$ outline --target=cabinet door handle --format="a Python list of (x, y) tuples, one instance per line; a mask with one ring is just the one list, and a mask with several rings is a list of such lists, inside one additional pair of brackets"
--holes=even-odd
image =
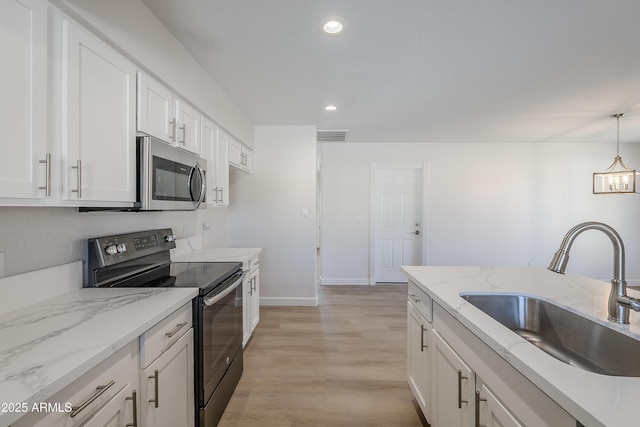
[(75, 166), (71, 166), (71, 169), (76, 169), (77, 171), (77, 189), (73, 190), (72, 188), (71, 192), (73, 193), (77, 193), (77, 198), (82, 198), (82, 164), (81, 160), (77, 160), (77, 162)]
[(175, 142), (176, 137), (176, 120), (175, 118), (171, 120), (170, 119), (169, 123), (171, 127), (171, 131), (169, 135), (170, 140)]
[(255, 276), (251, 278), (252, 282), (252, 296), (254, 291), (255, 293), (257, 286), (257, 280)]
[(37, 188), (40, 190), (45, 190), (45, 194), (47, 197), (51, 195), (51, 153), (46, 153), (45, 160), (39, 160), (39, 164), (45, 164), (45, 185)]
[(105, 385), (101, 385), (96, 387), (96, 392), (84, 401), (81, 405), (77, 406), (72, 406), (72, 411), (70, 414), (71, 419), (76, 416), (97, 399), (111, 387), (115, 384), (115, 380), (111, 380), (110, 382)]
[(428, 345), (425, 345), (424, 342), (424, 335), (425, 333), (428, 329), (424, 327), (425, 326), (421, 324), (421, 352), (423, 352), (426, 347), (428, 350)]
[(127, 427), (138, 427), (137, 418), (137, 394), (136, 390), (132, 390), (132, 396), (128, 397), (126, 397), (126, 400), (132, 400), (132, 413), (133, 419), (132, 423), (128, 423), (124, 426)]
[(151, 399), (147, 402), (152, 403), (154, 403), (155, 408), (159, 408), (159, 373), (157, 369), (154, 371), (154, 375), (150, 376), (149, 375), (149, 379), (154, 379), (155, 381), (155, 388), (154, 386), (155, 394), (155, 399)]
[(218, 187), (213, 187), (212, 190), (214, 194), (213, 202), (216, 203), (218, 203)]
[(182, 124), (184, 125), (180, 126), (180, 129), (182, 133), (182, 137), (180, 141), (179, 142), (180, 144), (185, 145), (186, 139), (186, 124)]
[(461, 370), (458, 370), (457, 375), (458, 373), (458, 408), (462, 410), (462, 403), (468, 403), (468, 400), (462, 400), (462, 381), (463, 379), (467, 380), (469, 378), (464, 376), (463, 377)]
[(173, 337), (176, 333), (186, 325), (187, 325), (187, 322), (182, 322), (184, 323), (177, 324), (175, 328), (171, 331), (166, 333), (165, 335), (169, 338)]
[(416, 298), (415, 294), (409, 294), (409, 298), (415, 303), (419, 303), (420, 301), (420, 299)]
[(480, 422), (480, 402), (482, 401), (486, 403), (487, 399), (480, 398), (480, 391), (476, 391), (475, 394), (475, 427), (486, 427), (485, 425), (481, 425)]
[(219, 190), (220, 192), (220, 196), (219, 203), (224, 203), (223, 198), (224, 200), (223, 190), (225, 189), (222, 187), (221, 186)]

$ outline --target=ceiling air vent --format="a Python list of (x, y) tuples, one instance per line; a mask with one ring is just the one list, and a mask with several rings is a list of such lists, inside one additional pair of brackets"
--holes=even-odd
[(317, 130), (317, 142), (345, 142), (349, 131), (350, 130), (346, 129), (342, 130)]

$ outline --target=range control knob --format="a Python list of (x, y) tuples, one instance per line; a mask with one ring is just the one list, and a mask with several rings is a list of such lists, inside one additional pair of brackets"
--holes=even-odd
[(171, 243), (169, 242), (174, 242), (176, 237), (174, 234), (169, 234), (165, 237), (165, 241)]
[(122, 253), (126, 252), (127, 248), (126, 249), (126, 244), (122, 243), (120, 244), (118, 244), (116, 248), (118, 253)]
[(107, 245), (109, 246), (105, 247), (105, 252), (109, 255), (114, 255), (118, 253), (118, 250), (116, 245)]

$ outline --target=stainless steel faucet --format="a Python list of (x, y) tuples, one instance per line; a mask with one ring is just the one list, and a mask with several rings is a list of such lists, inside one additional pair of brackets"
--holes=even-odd
[(601, 231), (609, 237), (613, 245), (614, 255), (613, 277), (611, 281), (611, 289), (608, 302), (608, 320), (624, 324), (629, 324), (629, 309), (636, 311), (640, 311), (640, 300), (627, 296), (627, 284), (625, 278), (625, 254), (623, 241), (618, 233), (612, 228), (604, 223), (594, 222), (584, 222), (570, 229), (564, 237), (559, 249), (554, 255), (548, 269), (557, 273), (564, 274), (568, 262), (570, 249), (576, 237), (584, 231), (592, 229)]

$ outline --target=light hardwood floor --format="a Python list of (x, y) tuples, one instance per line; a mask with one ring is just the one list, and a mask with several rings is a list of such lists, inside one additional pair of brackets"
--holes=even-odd
[(261, 320), (244, 353), (244, 373), (218, 426), (423, 426), (424, 422), (419, 415), (406, 379), (406, 285), (383, 285), (379, 286), (323, 286), (319, 291), (320, 307), (261, 307)]

